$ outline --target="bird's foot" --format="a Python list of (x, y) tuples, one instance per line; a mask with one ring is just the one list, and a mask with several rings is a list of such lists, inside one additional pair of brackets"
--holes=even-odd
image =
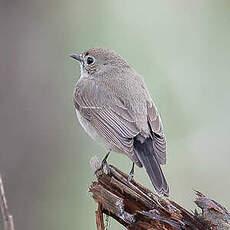
[(111, 170), (109, 164), (108, 165), (107, 161), (105, 161), (104, 164), (105, 167), (107, 172), (107, 175), (111, 175)]
[(128, 180), (127, 178), (128, 183), (130, 183), (134, 176), (134, 168), (135, 164), (133, 163), (130, 173), (128, 175)]
[(127, 181), (129, 182), (127, 183), (130, 183), (134, 176), (134, 174), (133, 173), (129, 173)]
[(101, 165), (100, 169), (101, 169), (102, 171), (105, 166), (108, 175), (112, 174), (111, 173), (111, 170), (109, 165), (107, 161), (107, 159), (110, 153), (110, 150), (103, 159)]

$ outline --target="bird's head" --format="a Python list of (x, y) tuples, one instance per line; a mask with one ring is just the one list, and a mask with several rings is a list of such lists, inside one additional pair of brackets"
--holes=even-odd
[(129, 67), (128, 63), (118, 54), (112, 50), (103, 48), (93, 48), (86, 50), (79, 54), (72, 54), (69, 56), (80, 62), (81, 68), (81, 70), (82, 74), (93, 75), (97, 74), (98, 73), (102, 74), (112, 68), (125, 68)]

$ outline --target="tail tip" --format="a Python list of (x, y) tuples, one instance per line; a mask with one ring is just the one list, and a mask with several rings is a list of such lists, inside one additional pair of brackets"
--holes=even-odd
[(155, 189), (158, 195), (166, 197), (169, 197), (169, 188), (167, 185), (167, 188), (156, 189), (155, 187)]

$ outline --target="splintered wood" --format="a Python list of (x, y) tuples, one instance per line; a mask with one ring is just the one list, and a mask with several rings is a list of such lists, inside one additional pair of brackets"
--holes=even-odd
[[(198, 212), (192, 213), (189, 212), (175, 202), (167, 198), (158, 196), (149, 190), (133, 180), (128, 182), (128, 176), (110, 164), (109, 174), (106, 174), (103, 169), (100, 168), (96, 159), (92, 159), (91, 164), (97, 178), (97, 181), (92, 183), (89, 190), (91, 192), (94, 199), (98, 204), (98, 209), (96, 212), (96, 221), (98, 230), (104, 230), (103, 213), (110, 216), (128, 229), (133, 230), (145, 230), (149, 229), (170, 230), (195, 230), (205, 230), (212, 229), (221, 230), (230, 229), (230, 226), (228, 221), (230, 216), (225, 208), (222, 218), (218, 216), (219, 223), (215, 218), (215, 222), (212, 222), (212, 218), (214, 214), (210, 214), (210, 210), (215, 213), (215, 217), (217, 213), (220, 214), (220, 205), (217, 210), (213, 208), (217, 203), (209, 203), (210, 200), (200, 193), (197, 193), (198, 197), (196, 203), (202, 210), (202, 214), (198, 214)], [(205, 219), (208, 213), (209, 220)], [(209, 204), (211, 209), (207, 209)]]

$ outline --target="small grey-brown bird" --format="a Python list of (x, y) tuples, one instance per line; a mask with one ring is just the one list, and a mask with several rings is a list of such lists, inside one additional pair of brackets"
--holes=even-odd
[(74, 102), (76, 113), (80, 123), (91, 138), (103, 144), (110, 151), (125, 153), (133, 162), (133, 165), (130, 176), (134, 173), (134, 163), (140, 167), (144, 166), (157, 193), (167, 196), (169, 192), (169, 188), (161, 169), (160, 164), (166, 164), (166, 141), (161, 120), (158, 112), (153, 102), (142, 78), (120, 55), (110, 49), (98, 48), (93, 48), (85, 51), (80, 54), (73, 54), (70, 56), (80, 62), (81, 70), (81, 74), (80, 78), (77, 82), (74, 93)]

